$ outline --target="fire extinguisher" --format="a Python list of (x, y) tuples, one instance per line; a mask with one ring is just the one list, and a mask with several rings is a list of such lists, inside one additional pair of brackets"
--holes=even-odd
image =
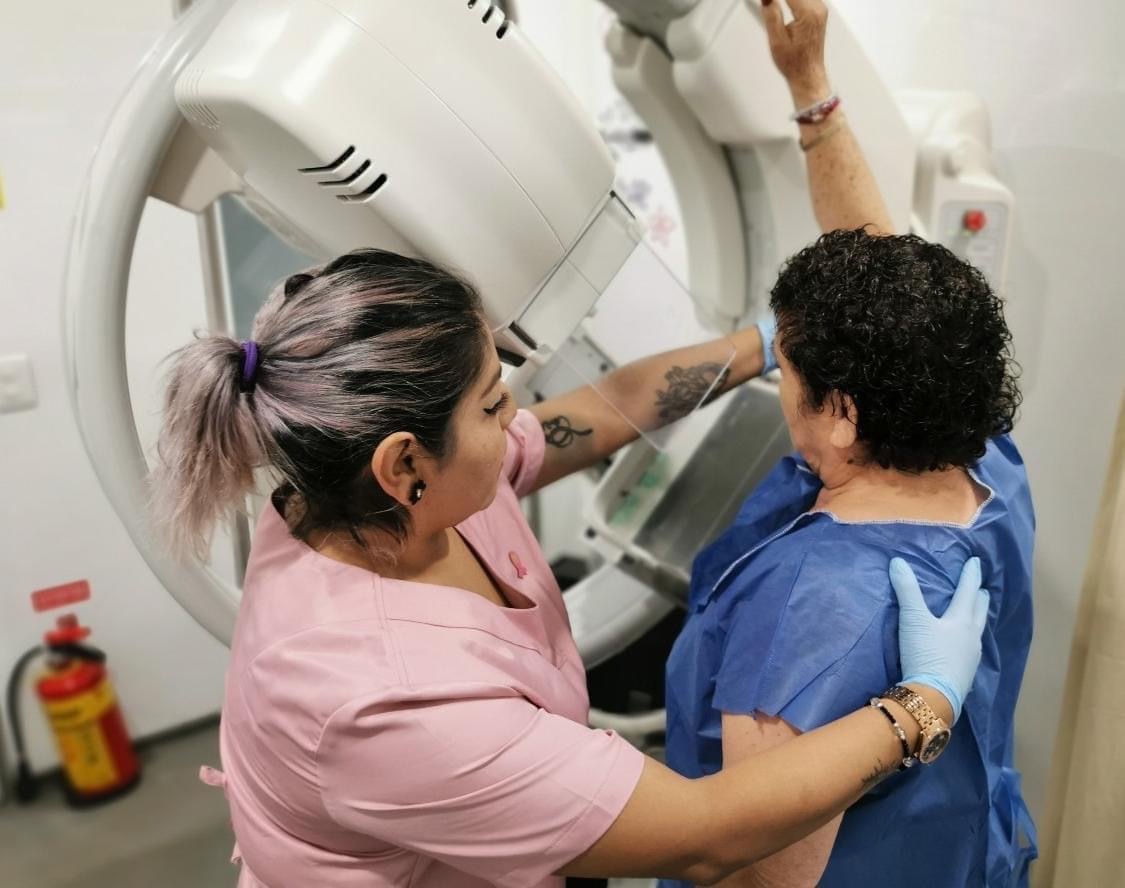
[(84, 642), (90, 634), (89, 628), (81, 626), (75, 615), (64, 615), (58, 619), (56, 627), (45, 635), (44, 646), (31, 649), (18, 662), (9, 682), (8, 701), (18, 762), (17, 799), (28, 802), (36, 796), (38, 787), (27, 764), (18, 709), (18, 694), (21, 675), (30, 661), (45, 650), (47, 657), (45, 670), (36, 681), (36, 691), (48, 720), (58, 748), (67, 798), (75, 806), (88, 805), (113, 798), (131, 789), (140, 778), (140, 767), (106, 671), (104, 652)]

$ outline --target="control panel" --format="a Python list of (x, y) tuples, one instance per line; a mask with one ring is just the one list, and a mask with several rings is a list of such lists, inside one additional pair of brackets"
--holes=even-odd
[(937, 225), (932, 237), (947, 247), (957, 256), (973, 265), (985, 274), (994, 289), (1000, 289), (1003, 283), (1010, 219), (1010, 205), (996, 201), (966, 201), (950, 200), (940, 206)]
[(966, 92), (908, 91), (896, 95), (915, 140), (916, 157), (912, 227), (917, 234), (944, 245), (983, 272), (996, 292), (1005, 293), (1007, 261), (1012, 230), (1013, 196), (995, 173), (989, 118), (981, 98)]

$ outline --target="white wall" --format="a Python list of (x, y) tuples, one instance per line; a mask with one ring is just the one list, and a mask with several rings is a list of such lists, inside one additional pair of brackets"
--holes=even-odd
[[(157, 0), (113, 0), (111, 6), (58, 0), (48, 5), (4, 2), (3, 16), (4, 49), (0, 57), (0, 169), (8, 203), (0, 218), (0, 354), (29, 353), (38, 383), (39, 407), (28, 412), (0, 415), (0, 580), (0, 673), (5, 678), (16, 656), (36, 642), (55, 615), (32, 613), (28, 596), (32, 590), (81, 578), (92, 582), (93, 600), (74, 609), (94, 630), (91, 641), (105, 649), (132, 733), (142, 736), (218, 710), (226, 650), (197, 627), (172, 601), (137, 554), (101, 492), (80, 444), (64, 386), (60, 314), (62, 271), (69, 226), (81, 182), (108, 114), (144, 53), (171, 21), (170, 3)], [(151, 440), (158, 392), (156, 363), (202, 322), (201, 276), (194, 222), (188, 215), (155, 204), (146, 213), (133, 274), (128, 330), (132, 356), (129, 369), (143, 435)], [(30, 694), (23, 705), (34, 767), (43, 768), (55, 763), (54, 749)]]

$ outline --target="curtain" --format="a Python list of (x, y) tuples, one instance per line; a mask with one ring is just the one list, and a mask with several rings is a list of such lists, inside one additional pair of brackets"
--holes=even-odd
[(1123, 396), (1107, 475), (1079, 603), (1057, 738), (1049, 774), (1046, 811), (1040, 830), (1041, 858), (1033, 868), (1035, 888), (1114, 888), (1125, 885), (1125, 400)]

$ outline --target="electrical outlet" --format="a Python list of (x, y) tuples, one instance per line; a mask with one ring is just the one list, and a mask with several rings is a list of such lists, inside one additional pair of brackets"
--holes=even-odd
[(9, 413), (34, 408), (38, 403), (32, 366), (30, 358), (24, 354), (0, 356), (0, 413)]

